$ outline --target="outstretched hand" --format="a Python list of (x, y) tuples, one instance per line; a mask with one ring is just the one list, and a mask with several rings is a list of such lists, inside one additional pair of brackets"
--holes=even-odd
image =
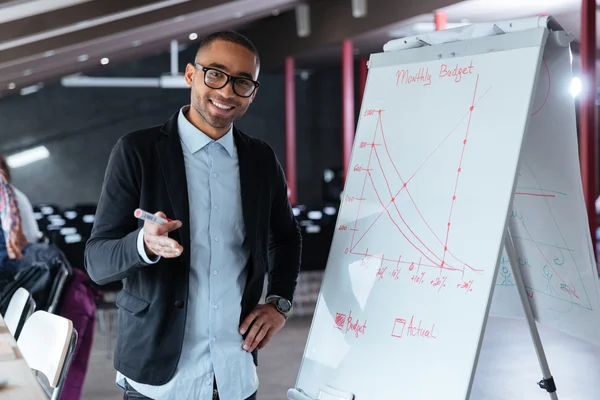
[[(150, 221), (146, 221), (145, 220), (143, 230), (145, 250), (149, 258), (159, 256), (167, 258), (174, 258), (180, 256), (183, 250), (182, 246), (175, 240), (168, 237), (169, 232), (179, 229), (182, 225), (180, 221), (174, 220), (161, 225)], [(164, 219), (167, 219), (166, 215), (162, 212), (157, 212), (154, 215)]]
[(245, 318), (240, 327), (240, 334), (248, 333), (243, 343), (243, 350), (251, 352), (257, 348), (262, 350), (270, 340), (285, 324), (286, 319), (280, 312), (276, 310), (273, 304), (268, 303), (266, 304), (260, 304)]

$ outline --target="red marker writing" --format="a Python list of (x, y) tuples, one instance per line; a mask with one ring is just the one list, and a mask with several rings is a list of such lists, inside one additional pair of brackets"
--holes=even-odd
[(172, 220), (162, 218), (143, 210), (139, 208), (135, 210), (134, 215), (137, 218), (145, 221), (149, 221), (158, 224), (165, 224)]

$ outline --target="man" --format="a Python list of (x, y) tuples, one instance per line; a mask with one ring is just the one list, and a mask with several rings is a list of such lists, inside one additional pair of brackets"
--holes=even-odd
[[(86, 267), (91, 278), (100, 285), (123, 279), (124, 287), (117, 299), (119, 315), (114, 364), (120, 378), (124, 377), (125, 399), (213, 399), (232, 400), (255, 399), (258, 386), (256, 350), (264, 347), (283, 326), (293, 300), (301, 254), (301, 234), (289, 203), (284, 173), (272, 149), (265, 143), (246, 135), (233, 126), (233, 122), (244, 114), (255, 97), (258, 89), (259, 57), (252, 43), (235, 32), (218, 32), (203, 39), (194, 61), (186, 66), (185, 79), (191, 89), (191, 105), (184, 107), (164, 125), (127, 134), (119, 140), (111, 153), (91, 237), (86, 246)], [(136, 220), (132, 215), (138, 207), (171, 221), (161, 225)], [(269, 275), (266, 303), (258, 305), (267, 271)]]

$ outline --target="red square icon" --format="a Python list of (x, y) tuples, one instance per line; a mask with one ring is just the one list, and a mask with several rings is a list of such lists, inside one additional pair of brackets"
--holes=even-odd
[(340, 330), (343, 330), (346, 320), (346, 314), (336, 313), (335, 322), (335, 327)]
[(396, 318), (394, 324), (392, 332), (392, 337), (402, 338), (404, 331), (406, 323), (406, 320), (400, 318)]

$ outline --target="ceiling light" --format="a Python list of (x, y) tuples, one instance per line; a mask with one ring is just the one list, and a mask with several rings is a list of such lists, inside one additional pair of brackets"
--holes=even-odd
[(367, 14), (367, 0), (352, 0), (352, 14), (354, 18), (362, 18), (366, 16)]
[(32, 74), (32, 69), (27, 69), (23, 71), (23, 76), (28, 76)]
[(235, 18), (240, 18), (244, 16), (244, 13), (240, 12), (236, 12), (234, 15)]
[(33, 85), (29, 85), (31, 86), (24, 87), (20, 90), (20, 94), (23, 96), (35, 93), (41, 89), (44, 85), (40, 81), (40, 83)]
[(275, 16), (279, 15), (280, 11), (277, 9), (276, 9), (272, 11), (272, 15)]
[(15, 89), (16, 86), (14, 82), (13, 84), (12, 82), (8, 84), (8, 89), (12, 90)]
[(301, 3), (295, 6), (296, 27), (297, 35), (300, 37), (306, 37), (310, 36), (311, 31), (310, 16), (310, 5), (305, 3)]
[(198, 37), (197, 33), (190, 33), (189, 35), (189, 39), (192, 40), (196, 40)]
[(141, 45), (142, 43), (142, 41), (140, 40), (136, 40), (132, 42), (132, 46), (136, 47)]
[(109, 63), (109, 59), (107, 57), (103, 57), (105, 58), (102, 58), (100, 62), (101, 62), (102, 65), (105, 65)]
[(79, 56), (78, 55), (77, 59), (79, 62), (83, 62), (88, 60), (89, 58), (90, 57), (86, 54), (84, 54)]
[(331, 215), (335, 215), (336, 211), (336, 208), (331, 206), (328, 206), (323, 209), (323, 211), (324, 213), (331, 216)]
[(47, 51), (43, 53), (44, 57), (48, 57), (54, 55), (55, 53), (52, 49), (51, 51)]
[(314, 211), (309, 211), (307, 214), (308, 218), (311, 219), (315, 220), (323, 218), (322, 217), (323, 212), (316, 210), (312, 210)]
[(40, 146), (18, 153), (11, 155), (6, 158), (8, 165), (12, 168), (17, 168), (34, 162), (40, 160), (47, 158), (50, 154), (48, 150), (45, 146)]

